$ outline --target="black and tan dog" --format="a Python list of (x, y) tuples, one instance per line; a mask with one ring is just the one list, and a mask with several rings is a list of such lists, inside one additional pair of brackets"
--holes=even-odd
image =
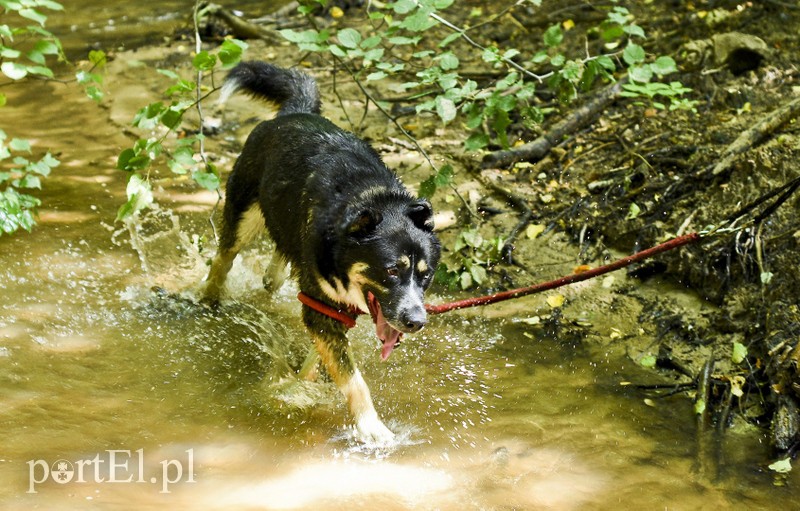
[(320, 97), (315, 81), (304, 73), (260, 62), (246, 62), (235, 67), (227, 77), (222, 91), (225, 98), (240, 88), (254, 96), (280, 105), (276, 118), (261, 123), (251, 132), (228, 180), (218, 254), (213, 260), (205, 289), (205, 301), (216, 302), (234, 259), (242, 247), (266, 228), (277, 248), (265, 276), (265, 287), (274, 291), (282, 284), (287, 262), (301, 289), (302, 317), (327, 371), (346, 398), (362, 440), (381, 443), (391, 440), (394, 434), (378, 419), (368, 388), (348, 351), (347, 328), (354, 324), (353, 314), (370, 311), (382, 344), (381, 356), (385, 361), (404, 333), (418, 332), (427, 322), (422, 294), (430, 284), (439, 259), (440, 245), (433, 231), (433, 214), (429, 202), (413, 197), (367, 143), (320, 116)]

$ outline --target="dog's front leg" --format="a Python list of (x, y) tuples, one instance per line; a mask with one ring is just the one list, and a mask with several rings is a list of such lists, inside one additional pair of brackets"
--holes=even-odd
[[(383, 423), (379, 418), (373, 404), (369, 390), (361, 374), (350, 357), (344, 326), (328, 318), (320, 318), (317, 312), (304, 310), (304, 318), (324, 366), (347, 401), (349, 409), (355, 418), (356, 426), (360, 439), (366, 443), (373, 444), (386, 444), (392, 441), (394, 435)], [(326, 324), (321, 329), (321, 323)]]

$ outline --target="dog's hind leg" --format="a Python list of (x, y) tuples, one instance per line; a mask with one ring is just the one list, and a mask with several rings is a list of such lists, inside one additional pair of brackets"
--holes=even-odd
[(393, 441), (394, 435), (383, 423), (378, 416), (373, 404), (370, 392), (361, 374), (350, 357), (345, 327), (336, 321), (323, 316), (304, 305), (303, 310), (303, 319), (313, 339), (323, 365), (347, 401), (349, 410), (354, 417), (359, 438), (367, 444), (385, 445)]
[(237, 216), (232, 210), (232, 206), (226, 203), (218, 251), (212, 262), (203, 293), (203, 301), (210, 303), (218, 303), (220, 294), (235, 258), (241, 249), (253, 240), (259, 234), (265, 230), (264, 217), (257, 203), (254, 203), (241, 214)]

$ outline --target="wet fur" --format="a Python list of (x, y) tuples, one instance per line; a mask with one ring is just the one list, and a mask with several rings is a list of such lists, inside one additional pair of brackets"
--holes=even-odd
[[(281, 284), (284, 264), (288, 262), (302, 292), (339, 309), (354, 307), (367, 312), (368, 291), (376, 297), (390, 326), (402, 332), (417, 332), (426, 322), (422, 295), (430, 283), (439, 258), (439, 242), (433, 233), (432, 208), (427, 201), (413, 197), (367, 143), (320, 116), (319, 94), (314, 80), (306, 74), (260, 62), (247, 62), (233, 69), (226, 80), (223, 95), (242, 89), (254, 96), (280, 105), (277, 117), (261, 123), (251, 132), (227, 182), (226, 195), (218, 254), (213, 261), (204, 292), (206, 301), (217, 302), (235, 255), (265, 227), (276, 244), (276, 253), (265, 278), (265, 286), (274, 291)], [(346, 330), (342, 324), (303, 305), (302, 317), (325, 367), (346, 398), (363, 440), (386, 442), (393, 436), (376, 415), (367, 387), (349, 353)]]

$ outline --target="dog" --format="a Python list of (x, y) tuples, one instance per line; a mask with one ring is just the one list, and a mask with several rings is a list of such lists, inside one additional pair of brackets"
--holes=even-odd
[(287, 262), (299, 286), (303, 320), (325, 369), (346, 399), (360, 439), (367, 443), (385, 444), (393, 439), (393, 434), (379, 418), (372, 402), (368, 388), (350, 354), (346, 333), (356, 314), (370, 312), (381, 344), (381, 359), (386, 360), (403, 335), (418, 332), (427, 321), (423, 292), (430, 286), (439, 261), (441, 245), (433, 231), (433, 209), (427, 200), (414, 197), (368, 143), (322, 117), (320, 95), (315, 79), (305, 73), (257, 61), (239, 63), (227, 76), (222, 87), (221, 101), (239, 90), (278, 106), (277, 116), (254, 127), (227, 181), (218, 248), (205, 283), (204, 301), (217, 303), (227, 275), (239, 250), (266, 229), (276, 248), (263, 280), (268, 291), (276, 291), (285, 279)]

